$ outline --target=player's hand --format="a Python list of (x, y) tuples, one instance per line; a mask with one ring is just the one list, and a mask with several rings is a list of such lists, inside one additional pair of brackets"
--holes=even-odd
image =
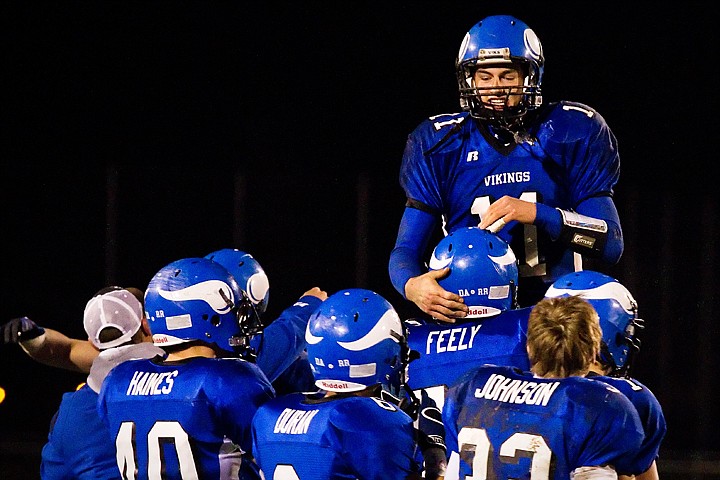
[(537, 209), (535, 203), (526, 201), (510, 196), (504, 196), (499, 199), (490, 205), (486, 211), (482, 216), (482, 220), (478, 226), (482, 229), (487, 229), (495, 233), (500, 230), (507, 224), (513, 221), (525, 224), (532, 224), (536, 218)]
[(438, 283), (438, 280), (443, 278), (450, 273), (450, 268), (445, 268), (441, 270), (430, 271), (424, 274), (409, 279), (405, 286), (406, 298), (414, 303), (425, 313), (437, 320), (449, 323), (455, 323), (455, 319), (465, 317), (468, 312), (468, 308), (464, 303), (463, 298), (442, 288)]
[(13, 343), (17, 343), (35, 338), (44, 334), (45, 330), (27, 317), (21, 317), (10, 320), (1, 326), (2, 334), (3, 344)]
[(324, 301), (328, 298), (328, 295), (326, 291), (322, 290), (318, 287), (314, 287), (304, 293), (301, 297), (311, 295), (309, 296), (314, 296)]

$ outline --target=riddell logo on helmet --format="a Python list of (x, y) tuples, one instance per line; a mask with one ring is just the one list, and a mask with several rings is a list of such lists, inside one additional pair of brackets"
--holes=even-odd
[(155, 345), (167, 343), (169, 342), (168, 338), (164, 336), (157, 336), (153, 337), (153, 342)]
[(321, 381), (321, 388), (325, 389), (329, 389), (344, 390), (349, 388), (348, 384), (343, 382), (325, 381)]
[(490, 313), (489, 309), (486, 307), (469, 307), (468, 315), (486, 315)]

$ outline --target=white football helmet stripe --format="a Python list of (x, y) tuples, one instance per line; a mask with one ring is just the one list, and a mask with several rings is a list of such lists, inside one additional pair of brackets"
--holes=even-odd
[(509, 248), (504, 255), (496, 257), (497, 256), (492, 256), (488, 255), (488, 258), (499, 265), (509, 265), (516, 262), (516, 258), (513, 251)]
[(395, 311), (387, 310), (371, 330), (363, 337), (357, 340), (350, 342), (338, 342), (339, 345), (349, 350), (354, 351), (364, 350), (377, 344), (386, 338), (390, 338), (397, 343), (399, 339), (389, 333), (394, 330), (399, 336), (402, 335), (402, 328), (399, 316)]
[(608, 282), (608, 283), (589, 289), (580, 290), (574, 289), (562, 289), (551, 286), (546, 292), (545, 297), (557, 297), (565, 295), (571, 295), (579, 296), (586, 299), (593, 300), (601, 300), (614, 299), (621, 305), (624, 310), (630, 314), (634, 311), (634, 307), (635, 303), (633, 298), (624, 286), (616, 282)]
[(319, 343), (324, 337), (317, 336), (313, 335), (310, 331), (309, 325), (308, 323), (308, 328), (306, 328), (305, 337), (306, 342), (309, 344), (313, 345)]
[(255, 273), (247, 280), (247, 284), (245, 290), (252, 303), (256, 305), (265, 298), (266, 293), (269, 289), (269, 280), (266, 274), (264, 273)]
[(429, 262), (429, 268), (432, 270), (440, 270), (448, 266), (452, 262), (453, 258), (452, 256), (445, 259), (439, 259), (435, 256), (435, 252), (433, 251), (432, 255)]
[[(183, 289), (173, 291), (169, 291), (158, 289), (157, 292), (163, 298), (170, 301), (191, 301), (196, 300), (205, 302), (216, 312), (221, 314), (229, 312), (234, 307), (235, 299), (232, 290), (226, 283), (219, 280), (210, 280), (201, 282)], [(221, 291), (225, 292), (225, 298), (218, 293)], [(226, 299), (230, 299), (231, 305), (228, 305)]]

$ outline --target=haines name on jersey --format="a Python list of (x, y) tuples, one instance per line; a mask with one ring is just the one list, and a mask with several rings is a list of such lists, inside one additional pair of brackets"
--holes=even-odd
[(319, 411), (318, 409), (308, 411), (285, 408), (280, 415), (277, 420), (274, 427), (273, 433), (288, 434), (306, 434), (312, 420)]
[(475, 336), (481, 327), (481, 325), (469, 325), (471, 326), (454, 328), (446, 330), (429, 332), (426, 343), (426, 354), (450, 352), (465, 350), (472, 347)]
[(496, 374), (492, 374), (481, 389), (476, 389), (474, 395), (477, 398), (482, 398), (510, 403), (546, 406), (555, 390), (559, 386), (560, 382), (543, 383), (508, 378), (502, 375)]
[(135, 371), (126, 391), (126, 395), (161, 395), (170, 393), (174, 384), (174, 378), (178, 376), (179, 371), (176, 370), (162, 373)]

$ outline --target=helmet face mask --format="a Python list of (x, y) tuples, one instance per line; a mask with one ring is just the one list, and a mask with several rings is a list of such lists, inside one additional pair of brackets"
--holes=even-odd
[(237, 303), (237, 312), (239, 324), (242, 331), (242, 335), (234, 339), (231, 344), (236, 353), (247, 360), (256, 358), (256, 353), (249, 343), (249, 338), (261, 332), (265, 325), (260, 317), (266, 311), (269, 299), (269, 280), (262, 267), (252, 255), (243, 251), (232, 248), (226, 248), (212, 252), (204, 257), (221, 265), (233, 276), (240, 288), (240, 297)]
[(257, 260), (250, 254), (240, 250), (232, 248), (226, 248), (209, 253), (205, 258), (212, 260), (226, 268), (233, 276), (252, 304), (258, 315), (262, 315), (267, 308), (269, 300), (269, 280), (264, 270)]
[(629, 291), (615, 279), (607, 275), (593, 271), (585, 270), (564, 275), (554, 282), (549, 288), (545, 296), (550, 297), (577, 295), (587, 300), (595, 309), (599, 315), (603, 338), (599, 360), (610, 375), (619, 377), (628, 376), (635, 356), (640, 349), (640, 341), (636, 335), (644, 326), (643, 320), (638, 318), (638, 313), (637, 303)]
[[(511, 16), (499, 15), (485, 18), (468, 31), (461, 45), (456, 61), (456, 69), (461, 108), (473, 117), (504, 127), (512, 126), (529, 111), (537, 109), (542, 103), (541, 85), (544, 66), (544, 58), (541, 44), (536, 34), (526, 24)], [(511, 68), (519, 72), (523, 78), (522, 84), (511, 88), (506, 86), (476, 87), (474, 79), (477, 68), (494, 68), (497, 67)], [(481, 99), (489, 93), (505, 97), (504, 108), (498, 108), (499, 104), (489, 104)]]

